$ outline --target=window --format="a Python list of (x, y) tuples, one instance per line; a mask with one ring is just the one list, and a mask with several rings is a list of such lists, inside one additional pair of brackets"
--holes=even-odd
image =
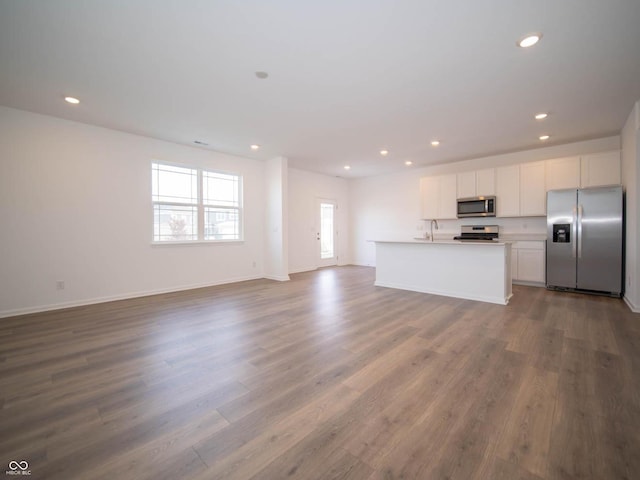
[(242, 178), (238, 175), (153, 162), (152, 167), (152, 197), (154, 212), (154, 228), (153, 241), (159, 242), (242, 240), (241, 205)]

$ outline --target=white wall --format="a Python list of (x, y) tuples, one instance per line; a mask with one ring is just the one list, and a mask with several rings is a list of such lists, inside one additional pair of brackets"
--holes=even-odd
[(639, 193), (640, 177), (640, 102), (637, 102), (632, 110), (622, 131), (622, 179), (626, 194), (626, 245), (625, 268), (625, 299), (634, 312), (640, 312), (640, 268), (638, 264), (640, 245), (640, 223), (637, 218), (640, 213), (640, 197)]
[[(110, 299), (262, 277), (264, 272), (264, 162), (179, 145), (0, 106), (0, 316)], [(244, 177), (244, 243), (170, 246), (151, 246), (152, 216), (150, 166), (152, 160), (182, 163), (238, 173)], [(65, 290), (55, 290), (58, 280), (65, 282)]]
[(420, 215), (419, 182), (420, 175), (418, 170), (389, 175), (370, 177), (362, 179), (350, 180), (350, 210), (351, 226), (350, 231), (352, 264), (375, 266), (375, 245), (368, 241), (378, 239), (407, 239), (423, 233), (416, 231), (417, 225), (424, 225), (424, 221), (419, 221)]
[(349, 206), (348, 183), (345, 179), (289, 168), (289, 273), (312, 270), (318, 267), (319, 255), (319, 243), (317, 239), (319, 213), (317, 209), (317, 199), (337, 201), (336, 217), (338, 236), (337, 245), (338, 265), (344, 265), (350, 263), (348, 232), (348, 218)]
[[(425, 222), (420, 220), (420, 202), (419, 181), (421, 177), (467, 171), (562, 157), (614, 150), (620, 149), (620, 137), (614, 136), (605, 138), (558, 146), (548, 147), (422, 168), (410, 168), (398, 174), (350, 180), (349, 184), (351, 228), (350, 232), (352, 263), (359, 265), (375, 265), (375, 246), (368, 240), (377, 239), (405, 239), (423, 235), (427, 226)], [(544, 216), (535, 218), (499, 218), (488, 220), (477, 220), (472, 223), (491, 223), (500, 225), (502, 233), (546, 233)], [(443, 221), (439, 233), (447, 233), (452, 235), (459, 232), (461, 223), (470, 223), (468, 219)]]

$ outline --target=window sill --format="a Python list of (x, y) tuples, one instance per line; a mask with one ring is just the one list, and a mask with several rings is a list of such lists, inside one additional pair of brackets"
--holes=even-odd
[(153, 241), (149, 244), (153, 247), (160, 246), (198, 246), (205, 245), (228, 244), (243, 244), (245, 240), (241, 239), (242, 240), (206, 240), (184, 241)]

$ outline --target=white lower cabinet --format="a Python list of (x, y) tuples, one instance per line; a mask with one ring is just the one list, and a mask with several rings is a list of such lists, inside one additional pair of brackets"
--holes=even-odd
[(512, 279), (516, 282), (545, 284), (545, 241), (519, 241), (512, 244)]

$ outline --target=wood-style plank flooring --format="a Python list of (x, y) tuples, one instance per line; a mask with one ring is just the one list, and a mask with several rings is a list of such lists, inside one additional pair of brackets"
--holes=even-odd
[(190, 479), (422, 479), (505, 480), (640, 479), (640, 315), (631, 313), (621, 300), (515, 286), (511, 305), (503, 306), (375, 287), (372, 267), (340, 267), (293, 275), (290, 283), (261, 280), (11, 318), (0, 320), (0, 462), (28, 461), (32, 479)]

